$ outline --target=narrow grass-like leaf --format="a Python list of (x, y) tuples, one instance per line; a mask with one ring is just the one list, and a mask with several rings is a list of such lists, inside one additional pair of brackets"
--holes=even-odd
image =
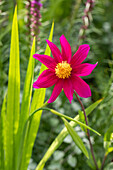
[(19, 58), (19, 44), (18, 31), (17, 12), (17, 7), (15, 7), (15, 10), (13, 20), (11, 38), (10, 56), (9, 69), (8, 85), (8, 89), (7, 108), (7, 119), (6, 117), (7, 124), (6, 129), (7, 127), (6, 150), (6, 169), (15, 169), (15, 156), (17, 152), (16, 151), (16, 136), (18, 128), (19, 120), (19, 116), (20, 98), (20, 77)]
[[(78, 124), (83, 127), (92, 131), (100, 136), (102, 135), (90, 127), (83, 123), (70, 117), (63, 114), (55, 110), (48, 108), (44, 107), (49, 103), (45, 103), (43, 106), (43, 107), (37, 109), (32, 113), (31, 114), (29, 117), (29, 120), (31, 120), (35, 114), (41, 110), (46, 110), (51, 112), (56, 115), (61, 117), (62, 118), (68, 119), (68, 120), (76, 122)], [(79, 118), (80, 120), (80, 117)]]
[(5, 151), (6, 137), (6, 124), (5, 126), (6, 120), (6, 96), (5, 94), (4, 100), (2, 106), (0, 117), (0, 170), (5, 170)]
[[(55, 110), (51, 109), (49, 109), (52, 113), (64, 118), (69, 120), (72, 121), (76, 122), (78, 124), (83, 127), (92, 131), (100, 136), (102, 135), (90, 127), (85, 124), (70, 117), (60, 113)], [(80, 120), (80, 116), (79, 114), (79, 118)]]
[(24, 8), (24, 2), (19, 0), (16, 0), (17, 6), (18, 6), (18, 10), (19, 22), (19, 27), (22, 28), (24, 24), (23, 10)]
[(26, 121), (29, 116), (30, 106), (31, 97), (32, 93), (33, 75), (34, 75), (34, 58), (32, 57), (35, 52), (35, 38), (34, 38), (32, 47), (29, 60), (27, 71), (25, 81), (23, 95), (21, 107), (21, 111), (19, 123), (18, 137), (19, 137), (18, 139), (20, 139), (21, 133), (22, 135), (23, 128)]
[[(30, 107), (30, 103), (32, 94), (32, 86), (33, 82), (34, 70), (34, 58), (32, 57), (35, 52), (35, 38), (34, 38), (32, 47), (29, 60), (26, 76), (25, 81), (23, 95), (21, 107), (21, 113), (20, 115), (19, 126), (17, 138), (17, 150), (19, 154), (20, 152), (18, 151), (19, 149), (20, 144), (23, 131), (25, 123), (29, 116)], [(18, 158), (16, 158), (16, 163), (17, 167), (16, 165), (17, 168), (18, 169), (19, 164), (21, 159), (21, 156), (23, 155), (18, 155)]]
[(111, 141), (111, 134), (113, 134), (113, 124), (111, 125), (110, 126), (104, 136), (104, 141)]
[[(20, 170), (26, 170), (29, 163), (32, 151), (32, 150), (34, 143), (36, 137), (40, 122), (42, 111), (39, 111), (38, 113), (38, 117), (37, 115), (34, 115), (33, 119), (32, 117), (31, 123), (29, 125), (27, 134), (26, 138), (25, 145), (23, 152), (22, 160)], [(43, 105), (44, 102), (46, 89), (37, 89), (39, 90), (35, 90), (32, 101), (30, 113), (31, 113)], [(49, 38), (50, 41), (52, 41), (53, 31), (54, 27), (54, 23), (53, 22)], [(47, 45), (45, 53), (46, 55), (50, 55), (51, 53), (49, 46)], [(42, 63), (41, 69), (39, 74), (41, 74), (42, 71), (46, 69), (46, 68)]]
[[(68, 132), (66, 128), (65, 127), (55, 139), (52, 143), (42, 159), (41, 160), (36, 168), (36, 170), (40, 170), (40, 168), (45, 166), (45, 164), (47, 161), (58, 147), (60, 146), (65, 138), (68, 134)], [(102, 100), (103, 99), (99, 100), (94, 103), (87, 108), (86, 108), (85, 112), (86, 110), (86, 115), (88, 116), (99, 104)], [(70, 124), (72, 127), (78, 126), (77, 125), (77, 123), (71, 121)], [(73, 119), (78, 120), (79, 120), (79, 115), (78, 115)]]
[(84, 144), (83, 143), (81, 139), (73, 128), (72, 126), (71, 128), (71, 126), (66, 119), (62, 118), (62, 120), (63, 120), (66, 127), (73, 140), (75, 143), (85, 155), (88, 159), (89, 158), (87, 149), (86, 149)]
[[(94, 103), (90, 105), (90, 106), (85, 109), (87, 116), (93, 111), (104, 98), (103, 98), (99, 100), (98, 100)], [(82, 110), (82, 112), (83, 112), (83, 111)]]
[(106, 153), (107, 154), (111, 152), (112, 152), (113, 147), (112, 143), (113, 139), (113, 125), (111, 125), (108, 129), (104, 136), (104, 146)]

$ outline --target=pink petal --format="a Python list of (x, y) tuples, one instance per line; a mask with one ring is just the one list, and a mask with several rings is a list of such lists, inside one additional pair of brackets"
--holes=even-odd
[(84, 45), (79, 46), (79, 48), (72, 58), (70, 64), (72, 65), (72, 69), (73, 68), (77, 65), (82, 63), (85, 59), (87, 56), (90, 49), (90, 48), (88, 44), (84, 44)]
[(95, 67), (96, 67), (98, 63), (94, 64), (91, 64), (85, 63), (83, 64), (77, 65), (73, 70), (74, 74), (76, 74), (78, 76), (86, 76), (90, 74), (91, 74), (91, 73)]
[(82, 97), (87, 98), (91, 96), (91, 91), (89, 85), (83, 80), (79, 77), (77, 76), (72, 76), (71, 79), (73, 87), (73, 88), (77, 93), (80, 97)]
[(71, 52), (71, 47), (69, 43), (63, 34), (60, 38), (60, 41), (62, 53), (62, 60), (65, 61), (70, 62), (72, 53)]
[(61, 92), (63, 87), (63, 80), (61, 79), (59, 79), (55, 85), (54, 89), (53, 90), (52, 94), (48, 102), (49, 103), (50, 103), (54, 102)]
[(71, 103), (71, 102), (73, 98), (73, 93), (74, 91), (72, 87), (71, 79), (65, 79), (63, 83), (63, 88), (64, 92), (70, 103)]
[(36, 80), (33, 84), (33, 88), (39, 89), (41, 87), (38, 87), (37, 82)]
[(47, 69), (48, 70), (44, 70), (38, 78), (36, 82), (34, 82), (33, 87), (38, 89), (39, 88), (47, 88), (52, 86), (56, 83), (58, 79), (54, 73), (55, 72), (51, 72), (51, 70)]
[(56, 45), (48, 40), (45, 41), (48, 43), (48, 44), (51, 50), (53, 56), (56, 62), (58, 63), (62, 61), (61, 56), (61, 55), (60, 51)]
[(47, 55), (34, 54), (33, 57), (38, 60), (42, 63), (48, 68), (52, 70), (55, 70), (56, 64), (57, 64), (53, 58)]

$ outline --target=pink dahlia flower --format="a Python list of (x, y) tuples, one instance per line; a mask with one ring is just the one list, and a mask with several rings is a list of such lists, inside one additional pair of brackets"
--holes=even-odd
[(84, 61), (88, 54), (90, 48), (88, 44), (80, 45), (80, 46), (76, 53), (72, 56), (71, 47), (64, 35), (60, 36), (61, 52), (60, 51), (56, 45), (48, 40), (46, 40), (51, 50), (53, 57), (53, 58), (47, 55), (34, 54), (33, 57), (38, 60), (45, 65), (48, 69), (44, 70), (38, 78), (36, 82), (34, 82), (33, 87), (38, 89), (41, 88), (47, 88), (52, 86), (55, 85), (51, 96), (48, 102), (49, 103), (50, 103), (54, 102), (59, 95), (63, 89), (65, 94), (71, 104), (71, 102), (73, 98), (74, 89), (80, 97), (82, 97), (86, 98), (91, 96), (91, 91), (89, 86), (85, 81), (80, 78), (80, 76), (86, 76), (90, 74), (91, 74), (92, 70), (96, 67), (97, 63), (96, 64), (82, 63)]

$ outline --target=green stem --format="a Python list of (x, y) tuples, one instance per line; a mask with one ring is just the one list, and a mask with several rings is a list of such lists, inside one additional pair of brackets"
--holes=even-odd
[[(39, 111), (40, 110), (45, 110), (42, 108), (48, 105), (47, 101), (48, 103), (48, 99), (42, 106), (41, 108), (37, 109), (32, 113), (30, 115), (28, 119), (28, 121), (31, 120), (31, 119), (35, 113)], [(47, 110), (47, 109), (46, 108), (46, 110)]]

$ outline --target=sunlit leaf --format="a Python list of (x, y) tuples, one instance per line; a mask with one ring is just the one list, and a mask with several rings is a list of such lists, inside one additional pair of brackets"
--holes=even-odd
[(113, 139), (113, 125), (111, 125), (108, 129), (104, 136), (104, 141), (111, 141), (111, 138), (113, 141), (112, 137)]
[(25, 123), (29, 116), (30, 107), (30, 103), (32, 94), (32, 86), (33, 82), (34, 70), (34, 58), (32, 57), (35, 52), (35, 38), (34, 38), (31, 51), (30, 55), (29, 62), (26, 75), (24, 87), (22, 102), (21, 107), (21, 113), (20, 115), (19, 126), (17, 140), (17, 145), (18, 149), (17, 149), (20, 154), (20, 155), (18, 154), (18, 158), (17, 158), (16, 162), (17, 168), (18, 170), (20, 162), (22, 156), (22, 152), (19, 151), (20, 148), (19, 148), (23, 131), (25, 124)]
[(112, 152), (113, 146), (112, 142), (113, 144), (113, 125), (111, 125), (108, 129), (104, 136), (104, 146), (106, 153), (107, 154), (111, 152)]
[[(29, 126), (26, 139), (25, 143), (25, 147), (24, 147), (22, 160), (20, 170), (26, 170), (29, 163), (32, 152), (32, 150), (34, 143), (37, 133), (39, 126), (42, 113), (42, 111), (39, 111), (38, 113), (38, 117), (37, 115), (34, 115), (29, 125)], [(39, 90), (35, 90), (32, 101), (30, 113), (31, 113), (35, 110), (42, 106), (44, 102), (46, 89), (37, 89)], [(52, 41), (54, 25), (54, 23), (53, 23), (51, 28), (50, 37), (49, 35), (49, 40)], [(45, 54), (50, 56), (51, 52), (49, 46), (47, 45), (46, 49)], [(42, 63), (41, 69), (39, 74), (41, 74), (42, 71), (46, 69), (46, 68)]]
[(11, 38), (10, 56), (9, 67), (8, 85), (8, 89), (7, 106), (7, 115), (6, 119), (7, 127), (6, 125), (7, 130), (6, 147), (6, 169), (15, 169), (15, 156), (17, 152), (16, 147), (16, 136), (18, 128), (19, 123), (19, 119), (20, 101), (20, 76), (19, 51), (19, 44), (18, 31), (17, 12), (17, 6), (15, 9), (13, 20)]
[(5, 94), (4, 100), (2, 106), (0, 117), (0, 170), (5, 170), (5, 151), (6, 137), (6, 96)]

